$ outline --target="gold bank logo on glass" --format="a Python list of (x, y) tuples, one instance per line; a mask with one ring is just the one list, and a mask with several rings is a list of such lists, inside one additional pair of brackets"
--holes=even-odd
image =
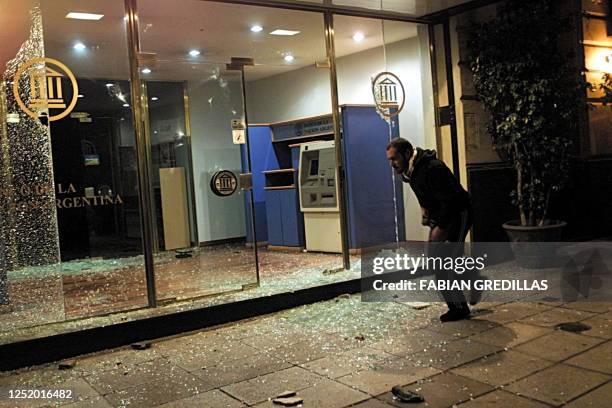
[[(78, 98), (78, 85), (75, 77), (71, 70), (63, 63), (55, 59), (38, 57), (29, 60), (22, 64), (17, 71), (13, 83), (13, 93), (20, 108), (31, 117), (38, 118), (39, 112), (49, 110), (49, 121), (54, 121), (64, 118), (74, 109)], [(26, 104), (22, 98), (20, 90), (29, 84), (29, 93)], [(71, 90), (62, 87), (68, 82)], [(61, 81), (66, 77), (69, 81)], [(65, 99), (70, 96), (70, 100)]]
[(384, 117), (393, 117), (399, 114), (404, 107), (405, 101), (405, 90), (403, 85), (399, 78), (394, 74), (390, 72), (381, 72), (372, 79), (372, 92), (377, 109)]

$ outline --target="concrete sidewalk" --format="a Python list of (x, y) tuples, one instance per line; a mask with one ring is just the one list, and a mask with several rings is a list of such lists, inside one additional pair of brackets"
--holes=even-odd
[[(75, 400), (62, 402), (67, 407), (213, 407), (276, 407), (270, 400), (286, 390), (295, 391), (305, 407), (338, 408), (352, 406), (363, 408), (404, 407), (539, 407), (567, 405), (573, 407), (611, 407), (612, 392), (612, 303), (515, 303), (478, 305), (474, 319), (441, 325), (436, 317), (445, 310), (444, 304), (436, 304), (419, 310), (402, 303), (361, 303), (359, 294), (340, 298), (218, 328), (154, 342), (148, 350), (121, 349), (79, 358), (72, 369), (58, 370), (58, 364), (2, 374), (0, 388), (73, 389)], [(426, 404), (403, 404), (393, 399), (389, 389), (397, 384), (412, 384), (408, 387), (424, 395)], [(557, 323), (581, 321), (592, 328), (579, 334), (555, 330)], [(2, 399), (0, 407), (25, 406), (58, 406), (60, 401), (24, 401), (20, 403)]]

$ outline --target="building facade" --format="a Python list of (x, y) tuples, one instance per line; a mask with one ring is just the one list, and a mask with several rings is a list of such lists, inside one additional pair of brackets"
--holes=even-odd
[[(504, 240), (500, 224), (516, 216), (507, 198), (512, 186), (512, 170), (498, 158), (483, 127), (487, 118), (471, 87), (470, 72), (465, 63), (469, 27), (497, 15), (498, 1), (383, 2), (375, 7), (368, 2), (209, 1), (118, 0), (81, 3), (71, 0), (26, 0), (18, 6), (0, 0), (1, 76), (0, 93), (0, 300), (3, 344), (189, 309), (359, 279), (359, 254), (369, 248), (401, 242), (426, 240), (427, 231), (420, 223), (420, 209), (413, 194), (391, 171), (384, 156), (387, 141), (399, 136), (437, 152), (471, 192), (479, 216), (471, 238), (482, 241)], [(612, 203), (610, 176), (611, 114), (600, 87), (588, 93), (573, 175), (575, 181), (566, 197), (581, 195), (593, 199), (564, 200), (555, 213), (571, 222), (568, 238), (604, 237), (612, 221), (606, 210)], [(591, 81), (598, 84), (612, 64), (609, 9), (606, 2), (565, 0), (559, 6), (579, 24), (564, 43), (576, 51), (576, 72), (585, 68)]]

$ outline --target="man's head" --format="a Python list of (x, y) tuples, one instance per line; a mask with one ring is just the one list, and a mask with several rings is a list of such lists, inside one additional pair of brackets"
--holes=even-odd
[(396, 138), (391, 141), (387, 146), (386, 150), (387, 158), (391, 166), (395, 169), (398, 174), (403, 174), (408, 170), (408, 166), (409, 160), (412, 155), (414, 150), (412, 144), (408, 140), (400, 138)]

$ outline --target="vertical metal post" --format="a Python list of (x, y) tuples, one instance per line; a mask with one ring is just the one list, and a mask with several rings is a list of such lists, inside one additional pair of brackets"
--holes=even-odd
[[(241, 64), (240, 72), (241, 76), (241, 81), (243, 104), (243, 108), (245, 127), (246, 150), (247, 162), (247, 169), (248, 173), (252, 173), (252, 169), (250, 149), (250, 143), (248, 127), (247, 98), (244, 65)], [(251, 216), (250, 219), (252, 231), (254, 252), (257, 284), (259, 287), (260, 283), (259, 258), (258, 253), (258, 245), (256, 229), (255, 215), (254, 196), (252, 187), (248, 192), (249, 196)]]
[(191, 244), (193, 246), (199, 246), (199, 240), (197, 220), (196, 193), (194, 183), (194, 174), (192, 146), (192, 134), (190, 117), (189, 94), (187, 81), (183, 81), (183, 103), (185, 118), (185, 133), (186, 141), (188, 165), (190, 177), (189, 185), (189, 189), (191, 197), (190, 204), (190, 215), (191, 213), (190, 222), (191, 226), (190, 235), (195, 238)]
[(435, 27), (434, 24), (428, 24), (429, 57), (430, 59), (430, 67), (432, 78), (433, 97), (436, 138), (437, 142), (439, 139), (440, 131), (439, 127), (440, 127), (438, 116), (439, 100), (439, 90), (438, 77), (436, 55)]
[[(453, 73), (452, 52), (450, 34), (450, 27), (449, 18), (447, 17), (444, 21), (443, 25), (445, 58), (445, 66), (446, 74), (449, 105), (456, 114), (455, 103), (455, 99)], [(453, 172), (458, 181), (460, 182), (460, 173), (458, 139), (456, 120), (452, 120), (450, 124), (451, 138), (451, 145), (453, 165)], [(453, 113), (453, 117), (457, 116)]]
[(136, 154), (138, 170), (140, 212), (143, 251), (144, 255), (148, 302), (149, 307), (157, 307), (152, 243), (153, 235), (152, 201), (150, 194), (150, 178), (148, 156), (145, 137), (145, 126), (142, 109), (141, 81), (139, 76), (138, 57), (140, 49), (138, 18), (136, 0), (124, 0), (126, 16), (126, 22), (129, 58), (132, 113), (136, 140)]
[(338, 98), (337, 69), (336, 65), (334, 36), (333, 15), (329, 10), (324, 13), (325, 34), (326, 50), (330, 68), (330, 82), (334, 136), (336, 159), (336, 168), (338, 176), (339, 204), (341, 235), (341, 242), (343, 262), (344, 269), (350, 269), (350, 261), (348, 232), (347, 205), (347, 201), (345, 181), (346, 182), (343, 155), (343, 147), (342, 142), (340, 110)]

